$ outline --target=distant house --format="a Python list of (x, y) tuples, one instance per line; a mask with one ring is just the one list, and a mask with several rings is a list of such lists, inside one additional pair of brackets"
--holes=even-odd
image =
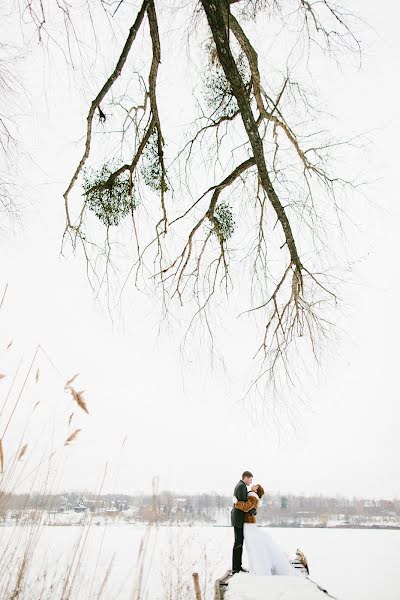
[(117, 499), (115, 503), (116, 507), (119, 511), (128, 510), (128, 504), (127, 500), (121, 499)]
[(175, 509), (177, 512), (181, 512), (186, 510), (186, 506), (187, 500), (186, 498), (176, 498), (175, 501)]
[(117, 498), (116, 500), (110, 500), (109, 505), (105, 508), (105, 512), (108, 513), (113, 513), (128, 510), (129, 506), (126, 500)]
[(72, 509), (73, 507), (71, 503), (66, 496), (63, 496), (57, 509), (55, 510), (59, 513), (67, 512), (68, 511)]
[(86, 512), (87, 508), (88, 508), (83, 500), (84, 499), (81, 499), (75, 504), (73, 508), (74, 512), (80, 513), (81, 512)]

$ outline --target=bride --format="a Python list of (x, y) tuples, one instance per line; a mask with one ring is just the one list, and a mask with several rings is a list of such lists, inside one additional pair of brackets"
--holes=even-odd
[(264, 490), (260, 484), (256, 484), (251, 488), (246, 501), (235, 501), (235, 507), (245, 512), (243, 533), (245, 545), (247, 553), (249, 572), (256, 575), (280, 575), (297, 576), (301, 574), (292, 565), (286, 555), (266, 530), (257, 526), (255, 515), (249, 514), (248, 511), (259, 506), (261, 499), (264, 494)]

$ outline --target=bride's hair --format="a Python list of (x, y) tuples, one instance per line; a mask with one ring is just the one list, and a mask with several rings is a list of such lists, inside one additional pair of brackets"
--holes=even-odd
[(265, 493), (264, 489), (263, 488), (260, 484), (257, 484), (257, 490), (256, 492), (259, 498), (261, 499)]

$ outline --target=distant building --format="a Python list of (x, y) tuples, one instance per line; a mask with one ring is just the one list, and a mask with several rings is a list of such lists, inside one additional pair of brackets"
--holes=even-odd
[(179, 512), (182, 512), (186, 510), (186, 505), (187, 501), (186, 498), (176, 498), (175, 501), (175, 510)]
[(73, 508), (74, 512), (79, 512), (77, 513), (84, 512), (88, 509), (86, 508), (88, 508), (83, 499), (80, 499), (74, 506)]

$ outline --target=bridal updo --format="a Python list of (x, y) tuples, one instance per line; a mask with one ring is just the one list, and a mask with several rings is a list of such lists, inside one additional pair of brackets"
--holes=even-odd
[(257, 488), (256, 492), (259, 498), (261, 499), (265, 493), (264, 489), (263, 488), (260, 484), (257, 484)]

